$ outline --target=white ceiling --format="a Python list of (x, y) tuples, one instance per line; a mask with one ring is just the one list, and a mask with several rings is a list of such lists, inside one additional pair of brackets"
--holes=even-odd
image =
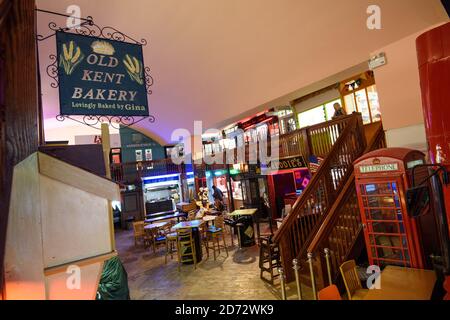
[[(370, 53), (388, 44), (431, 25), (448, 19), (439, 0), (379, 0), (375, 1), (381, 8), (382, 20), (382, 30), (371, 31), (366, 28), (367, 7), (374, 2), (370, 0), (133, 0), (37, 0), (38, 8), (64, 13), (69, 5), (76, 4), (81, 7), (82, 16), (93, 16), (96, 23), (102, 26), (113, 26), (136, 39), (145, 38), (150, 43), (144, 48), (145, 62), (151, 69), (155, 81), (149, 101), (151, 113), (158, 119), (154, 124), (142, 123), (140, 127), (160, 141), (169, 142), (172, 131), (178, 127), (192, 130), (194, 120), (201, 120), (205, 129), (256, 108), (262, 108), (269, 102), (367, 60)], [(43, 96), (45, 119), (53, 119), (58, 112), (58, 89), (49, 88), (49, 77), (43, 76)], [(54, 38), (40, 44), (41, 70), (44, 75), (48, 54), (54, 50)], [(38, 13), (38, 33), (47, 34), (49, 21), (65, 22), (59, 18)]]

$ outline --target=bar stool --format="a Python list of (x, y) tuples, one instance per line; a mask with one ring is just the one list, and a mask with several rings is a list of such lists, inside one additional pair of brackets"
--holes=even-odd
[(199, 231), (200, 233), (202, 246), (204, 246), (206, 251), (207, 257), (208, 259), (209, 257), (209, 253), (208, 240), (207, 227), (203, 225), (200, 228), (199, 226)]
[(238, 241), (239, 249), (242, 249), (241, 232), (241, 228), (245, 227), (244, 226), (244, 224), (240, 222), (239, 222), (235, 224), (236, 230), (237, 228)]
[[(274, 270), (281, 267), (280, 258), (280, 254), (279, 247), (272, 242), (272, 236), (262, 236), (259, 238), (260, 246), (260, 255), (259, 259), (260, 277), (263, 280), (273, 285), (274, 283), (274, 279), (279, 276), (279, 274), (275, 274)], [(264, 272), (270, 273), (270, 280), (264, 277)], [(264, 265), (268, 263), (268, 266)]]
[(171, 232), (171, 229), (174, 224), (171, 221), (164, 229), (165, 236), (166, 240), (166, 247), (165, 260), (165, 264), (167, 264), (167, 257), (170, 253), (171, 259), (173, 259), (173, 253), (176, 251), (175, 248), (177, 245), (177, 233), (175, 232)]
[(236, 223), (232, 219), (226, 218), (224, 220), (225, 225), (228, 226), (229, 226), (229, 230), (231, 239), (231, 246), (234, 247), (234, 233), (233, 231), (235, 227)]

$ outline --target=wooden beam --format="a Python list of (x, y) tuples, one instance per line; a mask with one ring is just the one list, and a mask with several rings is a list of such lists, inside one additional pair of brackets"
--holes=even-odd
[[(110, 143), (110, 138), (109, 125), (105, 123), (102, 123), (101, 128), (102, 147), (106, 172), (106, 177), (111, 180), (110, 152), (111, 148)], [(116, 247), (115, 244), (114, 221), (111, 198), (108, 202), (109, 211), (110, 229), (112, 247), (113, 247), (114, 251)], [(118, 198), (114, 200), (120, 200), (120, 194)], [(119, 188), (116, 186), (117, 190)]]
[(0, 0), (0, 64), (2, 64), (0, 75), (0, 292), (3, 292), (3, 263), (11, 187), (13, 167), (18, 163), (37, 150), (38, 144), (38, 101), (37, 78), (37, 61), (35, 31), (35, 0)]
[(117, 256), (117, 252), (113, 250), (113, 252), (97, 256), (79, 260), (77, 261), (73, 261), (69, 263), (57, 266), (44, 269), (44, 272), (45, 276), (48, 276), (60, 273), (65, 273), (70, 265), (75, 265), (79, 267), (80, 267), (100, 262), (104, 262), (116, 256)]
[(50, 178), (72, 186), (76, 188), (106, 199), (120, 201), (120, 195), (119, 186), (115, 183), (105, 178), (101, 177), (57, 159), (43, 153), (39, 153), (39, 173)]

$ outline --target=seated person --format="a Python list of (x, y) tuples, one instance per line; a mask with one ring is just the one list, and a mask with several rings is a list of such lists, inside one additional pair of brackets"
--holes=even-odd
[(225, 207), (222, 201), (217, 198), (216, 197), (214, 204), (215, 209), (218, 211), (218, 215), (221, 215), (225, 209)]

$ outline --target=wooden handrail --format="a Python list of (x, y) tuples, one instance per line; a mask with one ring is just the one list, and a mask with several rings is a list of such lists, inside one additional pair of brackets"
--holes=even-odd
[[(358, 114), (347, 115), (336, 119), (300, 129), (279, 136), (279, 156), (282, 158), (302, 155), (307, 162), (310, 155), (313, 154), (324, 158), (329, 152), (344, 128), (351, 119), (355, 118)], [(171, 159), (158, 159), (160, 160), (120, 163), (111, 163), (112, 180), (122, 183), (125, 178), (131, 178), (133, 170), (138, 179), (145, 175), (146, 168), (152, 167), (155, 169), (148, 169), (153, 173), (158, 172), (158, 170), (171, 168), (169, 171), (184, 173), (184, 166), (180, 165), (174, 164)], [(236, 149), (227, 149), (227, 150), (216, 154), (215, 157), (220, 159), (225, 160), (225, 154), (233, 153), (233, 162), (238, 163)], [(251, 148), (245, 144), (244, 149), (245, 164), (246, 164), (250, 154)], [(214, 164), (209, 166), (214, 169), (222, 169), (226, 168), (226, 164)], [(207, 168), (204, 160), (203, 163), (195, 166), (201, 168)], [(270, 150), (271, 146), (269, 139), (268, 147)], [(257, 154), (259, 151), (258, 145), (256, 146)]]
[(349, 121), (350, 120), (355, 118), (355, 116), (358, 116), (362, 114), (358, 113), (356, 113), (356, 112), (349, 115), (342, 116), (328, 121), (305, 127), (305, 129), (312, 130), (314, 130), (329, 127), (336, 124), (340, 123), (344, 123)]

